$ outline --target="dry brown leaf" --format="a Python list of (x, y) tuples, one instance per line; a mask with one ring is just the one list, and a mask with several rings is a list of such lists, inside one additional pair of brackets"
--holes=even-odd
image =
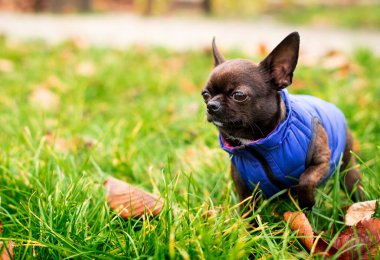
[(314, 242), (314, 233), (310, 224), (307, 218), (303, 212), (285, 212), (284, 217), (285, 221), (289, 223), (292, 230), (296, 230), (299, 237), (300, 242), (308, 249), (311, 250)]
[[(380, 220), (372, 218), (367, 220), (360, 221), (357, 225), (346, 228), (333, 243), (333, 244), (327, 252), (328, 244), (324, 239), (319, 239), (315, 242), (313, 237), (314, 233), (304, 213), (294, 212), (286, 212), (284, 215), (285, 220), (290, 223), (292, 230), (297, 230), (297, 236), (300, 236), (299, 240), (307, 249), (312, 250), (314, 245), (314, 253), (319, 255), (328, 256), (336, 256), (339, 260), (358, 259), (360, 255), (360, 259), (373, 259), (380, 254)], [(339, 250), (339, 255), (336, 254)]]
[(104, 184), (107, 189), (107, 199), (109, 203), (111, 208), (119, 213), (121, 217), (126, 219), (143, 216), (146, 212), (147, 213), (154, 216), (160, 213), (162, 209), (163, 205), (163, 201), (156, 196), (152, 194), (137, 188), (129, 184), (119, 180), (111, 177), (106, 180)]
[(377, 200), (370, 200), (372, 201), (367, 201), (355, 203), (350, 206), (347, 211), (345, 218), (345, 224), (349, 226), (351, 226), (355, 225), (362, 220), (367, 220), (371, 218), (372, 214), (374, 214), (377, 207)]
[(44, 87), (37, 87), (31, 94), (29, 98), (30, 102), (35, 106), (40, 108), (46, 110), (56, 109), (59, 105), (60, 100), (58, 96), (54, 93), (48, 89)]
[(379, 255), (380, 251), (379, 249), (380, 245), (380, 220), (378, 219), (370, 218), (372, 219), (360, 221), (356, 226), (346, 228), (339, 236), (334, 242), (333, 247), (338, 250), (347, 250), (343, 254), (339, 256), (339, 259), (358, 259), (360, 253), (361, 259), (375, 259), (375, 257)]
[(314, 255), (323, 256), (330, 256), (336, 253), (338, 251), (334, 249), (336, 248), (332, 248), (327, 252), (328, 244), (325, 240), (321, 238), (314, 239), (315, 234), (312, 229), (310, 223), (303, 212), (287, 212), (284, 214), (284, 218), (290, 225), (291, 229), (297, 231), (297, 236), (300, 236), (299, 240), (307, 249), (311, 251), (314, 245)]

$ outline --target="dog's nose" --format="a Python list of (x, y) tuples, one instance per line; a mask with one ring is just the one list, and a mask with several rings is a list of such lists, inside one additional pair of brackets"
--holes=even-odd
[(209, 113), (216, 112), (219, 110), (220, 110), (221, 106), (221, 103), (220, 102), (215, 100), (210, 100), (212, 101), (209, 101), (207, 105), (207, 109)]

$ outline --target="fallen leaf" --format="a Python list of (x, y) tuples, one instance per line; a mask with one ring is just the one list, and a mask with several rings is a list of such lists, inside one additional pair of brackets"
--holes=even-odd
[(371, 218), (372, 214), (374, 214), (377, 207), (377, 200), (370, 200), (372, 201), (367, 201), (355, 203), (350, 206), (347, 211), (345, 218), (345, 224), (349, 226), (351, 226), (355, 225), (362, 220), (367, 220)]
[(315, 256), (323, 256), (325, 257), (333, 255), (336, 251), (334, 247), (327, 251), (329, 244), (323, 239), (319, 237), (316, 241), (314, 238), (315, 234), (311, 227), (310, 223), (303, 212), (286, 212), (284, 215), (284, 219), (289, 223), (292, 230), (296, 230), (299, 237), (298, 239), (308, 250), (312, 251), (314, 246), (314, 250), (313, 252)]
[(41, 87), (36, 88), (31, 94), (29, 99), (31, 103), (35, 106), (40, 108), (46, 110), (56, 109), (59, 105), (59, 101), (60, 101), (58, 96), (47, 88), (41, 86)]
[(365, 220), (360, 221), (356, 226), (349, 227), (345, 229), (333, 243), (333, 247), (337, 249), (345, 252), (339, 256), (339, 259), (358, 259), (360, 254), (361, 259), (375, 259), (375, 257), (379, 255), (380, 237), (380, 220), (372, 218), (371, 219)]
[(156, 196), (117, 179), (111, 177), (106, 180), (104, 184), (107, 189), (107, 199), (109, 203), (111, 208), (119, 213), (121, 217), (127, 219), (135, 217), (140, 217), (147, 213), (154, 216), (159, 214), (162, 209), (163, 205), (163, 201)]
[(367, 220), (362, 220), (355, 226), (348, 227), (341, 233), (328, 250), (329, 244), (320, 237), (316, 242), (314, 238), (315, 235), (308, 220), (304, 214), (299, 212), (286, 212), (284, 215), (284, 219), (289, 223), (292, 230), (296, 230), (300, 241), (305, 247), (311, 251), (314, 247), (314, 255), (334, 256), (341, 260), (356, 259), (360, 258), (363, 259), (373, 259), (380, 254), (380, 220), (372, 218)]
[(299, 236), (298, 240), (310, 251), (314, 248), (313, 252), (315, 256), (331, 256), (337, 252), (336, 248), (331, 248), (327, 251), (329, 244), (325, 240), (320, 237), (314, 239), (315, 235), (316, 236), (308, 220), (303, 212), (287, 212), (284, 214), (284, 218), (290, 225), (291, 229), (297, 231), (297, 236)]
[(285, 212), (284, 217), (285, 221), (289, 223), (292, 230), (296, 230), (299, 237), (300, 242), (308, 249), (311, 250), (314, 242), (314, 233), (310, 224), (307, 218), (303, 212)]

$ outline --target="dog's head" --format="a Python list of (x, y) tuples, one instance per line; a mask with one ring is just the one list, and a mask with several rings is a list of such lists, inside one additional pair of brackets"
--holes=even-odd
[(214, 60), (214, 68), (205, 87), (202, 92), (203, 97), (207, 107), (207, 120), (215, 124), (223, 136), (232, 140), (235, 138), (253, 140), (264, 137), (275, 128), (281, 115), (281, 100), (279, 91), (292, 83), (293, 72), (297, 64), (299, 49), (299, 36), (297, 32), (294, 32), (289, 35), (262, 61), (258, 64), (243, 59), (225, 60), (218, 50), (213, 39), (212, 48)]

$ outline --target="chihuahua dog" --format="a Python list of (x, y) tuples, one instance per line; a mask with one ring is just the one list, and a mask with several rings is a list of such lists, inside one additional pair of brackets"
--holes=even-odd
[(340, 166), (345, 172), (343, 184), (351, 196), (358, 200), (362, 198), (359, 172), (354, 168), (350, 168), (354, 163), (354, 159), (350, 153), (353, 143), (352, 137), (347, 128), (344, 116), (340, 110), (334, 105), (315, 97), (304, 95), (290, 95), (285, 88), (292, 83), (293, 73), (296, 67), (298, 59), (300, 38), (298, 32), (293, 32), (284, 39), (265, 59), (258, 64), (243, 59), (225, 60), (216, 47), (214, 38), (212, 45), (214, 67), (202, 92), (207, 109), (207, 120), (215, 125), (219, 131), (219, 139), (221, 147), (231, 155), (231, 173), (240, 200), (245, 201), (257, 187), (261, 190), (264, 196), (268, 198), (285, 189), (291, 188), (298, 192), (298, 202), (301, 208), (311, 209), (315, 203), (315, 190), (317, 186), (325, 181)]

